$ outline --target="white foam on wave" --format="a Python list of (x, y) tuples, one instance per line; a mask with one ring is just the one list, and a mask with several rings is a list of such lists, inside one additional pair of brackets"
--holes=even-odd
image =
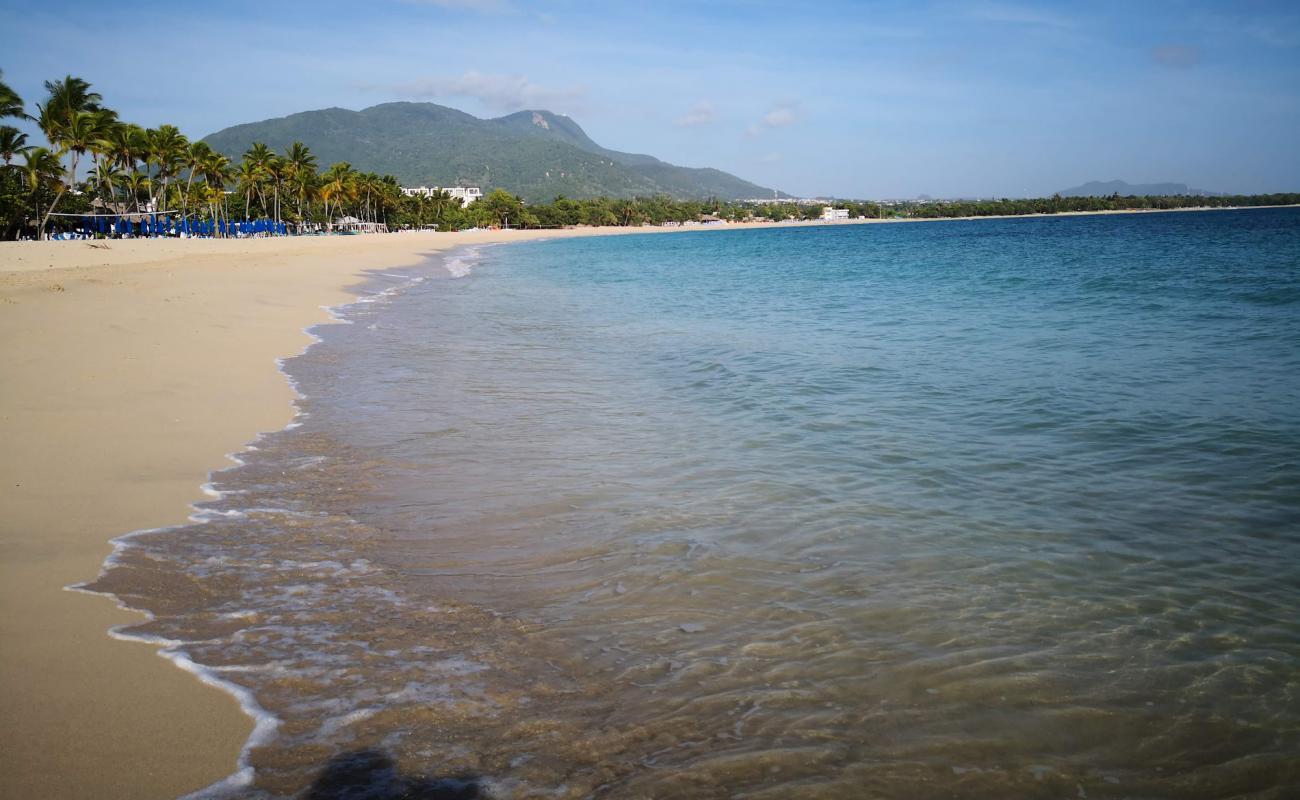
[[(254, 721), (253, 731), (245, 742), (237, 759), (236, 770), (225, 778), (186, 796), (181, 800), (215, 800), (248, 786), (252, 782), (253, 770), (249, 758), (252, 749), (270, 740), (282, 721), (261, 707), (250, 690), (241, 685), (218, 677), (217, 670), (195, 663), (183, 648), (188, 643), (155, 635), (131, 632), (126, 629), (140, 623), (122, 626), (114, 626), (107, 631), (112, 639), (142, 643), (159, 647), (158, 654), (182, 670), (195, 676), (201, 683), (224, 691), (235, 698), (243, 712)], [(130, 607), (114, 594), (87, 589), (84, 584), (64, 586), (65, 590), (112, 598), (119, 609), (141, 614), (146, 618), (146, 624), (156, 618), (150, 612)], [(135, 532), (114, 540), (115, 548), (111, 560), (120, 548), (119, 542), (132, 536), (172, 529), (181, 525)]]
[[(64, 590), (110, 598), (121, 609), (143, 615), (144, 622), (110, 628), (107, 635), (117, 640), (139, 642), (159, 647), (158, 654), (203, 683), (226, 692), (235, 698), (243, 712), (254, 721), (253, 731), (241, 748), (234, 772), (219, 781), (185, 796), (179, 800), (215, 800), (233, 795), (251, 784), (255, 772), (250, 760), (251, 751), (272, 739), (282, 720), (262, 707), (248, 688), (220, 677), (218, 672), (238, 672), (232, 668), (210, 668), (194, 662), (183, 647), (188, 643), (150, 634), (130, 632), (126, 629), (154, 621), (157, 617), (148, 611), (131, 607), (115, 594), (85, 588), (104, 576), (108, 570), (121, 564), (121, 554), (138, 537), (206, 523), (216, 519), (237, 518), (257, 509), (217, 511), (191, 504), (187, 523), (132, 531), (109, 540), (112, 548), (95, 580), (64, 586)], [(312, 324), (302, 330), (310, 340), (298, 354), (275, 360), (277, 369), (293, 391), (293, 419), (280, 430), (285, 431), (300, 427), (309, 415), (301, 406), (306, 395), (286, 368), (287, 361), (304, 354), (324, 339), (314, 331), (323, 324), (354, 324), (345, 312), (351, 307), (388, 299), (427, 280), (428, 275), (405, 276), (372, 271), (374, 275), (406, 279), (404, 283), (381, 291), (359, 296), (352, 301), (335, 306), (320, 306), (330, 318), (328, 322)], [(200, 488), (205, 495), (220, 500), (230, 493), (216, 488), (215, 477), (220, 473), (246, 464), (240, 454), (258, 450), (257, 443), (275, 432), (261, 432), (238, 451), (225, 455), (233, 466), (210, 471)], [(464, 277), (477, 261), (478, 248), (467, 248), (462, 257), (449, 259), (441, 265), (455, 277)], [(360, 559), (349, 566), (362, 572), (368, 569), (370, 563)], [(225, 617), (256, 615), (254, 611), (242, 611)], [(447, 266), (452, 260), (459, 265), (454, 269)], [(351, 718), (346, 725), (359, 720)]]
[(440, 266), (453, 278), (463, 278), (468, 276), (482, 259), (482, 249), (493, 244), (483, 244), (474, 246), (468, 246), (450, 252)]

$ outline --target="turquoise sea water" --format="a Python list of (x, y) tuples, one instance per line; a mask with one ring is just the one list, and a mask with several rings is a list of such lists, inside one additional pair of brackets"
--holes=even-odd
[(276, 797), (303, 790), (325, 766), (391, 788), (407, 777), (444, 790), (495, 797), (1291, 797), (1300, 790), (1300, 211), (1281, 209), (691, 233), (553, 241), (457, 252), (449, 279), (427, 270), (376, 277), (376, 295), (344, 312), (351, 324), (319, 329), (324, 341), (286, 366), (303, 393), (301, 426), (263, 439), (243, 467), (222, 473), (200, 524), (133, 538), (99, 585), (158, 615), (142, 632), (167, 637), (217, 676), (246, 687), (280, 727), (250, 753), (254, 783), (233, 792)]

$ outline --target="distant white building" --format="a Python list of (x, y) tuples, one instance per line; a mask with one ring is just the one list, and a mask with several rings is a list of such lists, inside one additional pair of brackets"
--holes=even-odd
[(421, 186), (412, 188), (402, 187), (401, 192), (407, 196), (421, 196), (428, 198), (441, 191), (445, 191), (454, 199), (460, 201), (462, 208), (483, 197), (480, 187), (429, 187)]
[(849, 210), (830, 207), (825, 207), (820, 218), (825, 221), (847, 221), (849, 218)]

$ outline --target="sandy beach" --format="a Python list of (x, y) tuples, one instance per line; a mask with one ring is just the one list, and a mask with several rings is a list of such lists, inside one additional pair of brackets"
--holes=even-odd
[[(107, 629), (141, 619), (102, 597), (67, 591), (63, 587), (94, 578), (111, 549), (109, 540), (130, 531), (184, 522), (206, 476), (262, 431), (281, 429), (291, 418), (293, 394), (275, 360), (298, 353), (312, 341), (303, 329), (330, 319), (323, 307), (347, 302), (365, 270), (415, 264), (430, 253), (458, 245), (588, 234), (593, 230), (542, 232), (487, 232), (221, 241), (111, 241), (106, 248), (78, 242), (0, 243), (0, 436), (6, 444), (1, 467), (0, 635), (5, 643), (0, 658), (0, 747), (6, 755), (0, 775), (0, 797), (117, 798), (176, 797), (229, 775), (252, 725), (231, 696), (201, 683), (158, 656), (156, 647), (110, 639)], [(638, 233), (639, 229), (605, 229), (601, 233)]]
[[(0, 434), (6, 446), (0, 465), (1, 626), (0, 713), (7, 724), (0, 738), (7, 765), (0, 773), (0, 797), (119, 798), (176, 797), (230, 774), (252, 725), (231, 696), (201, 683), (158, 656), (156, 647), (110, 639), (107, 629), (140, 619), (104, 598), (68, 591), (64, 587), (94, 578), (111, 549), (110, 539), (131, 531), (183, 523), (207, 476), (262, 431), (281, 429), (291, 418), (293, 393), (276, 364), (311, 343), (305, 328), (329, 320), (325, 307), (347, 302), (366, 270), (415, 265), (431, 253), (459, 245), (585, 235), (703, 230), (699, 228), (617, 228), (215, 241), (113, 241), (97, 247), (85, 242), (0, 243)], [(712, 227), (723, 231), (760, 225)]]

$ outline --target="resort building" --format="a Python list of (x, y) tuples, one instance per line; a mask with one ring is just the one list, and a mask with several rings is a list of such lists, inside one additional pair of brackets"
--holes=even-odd
[(820, 218), (825, 221), (847, 221), (849, 218), (849, 210), (830, 207), (825, 207)]
[(478, 187), (429, 187), (421, 186), (412, 188), (402, 187), (401, 192), (407, 196), (421, 196), (428, 198), (441, 191), (448, 193), (452, 198), (458, 200), (464, 208), (482, 197), (482, 190)]

